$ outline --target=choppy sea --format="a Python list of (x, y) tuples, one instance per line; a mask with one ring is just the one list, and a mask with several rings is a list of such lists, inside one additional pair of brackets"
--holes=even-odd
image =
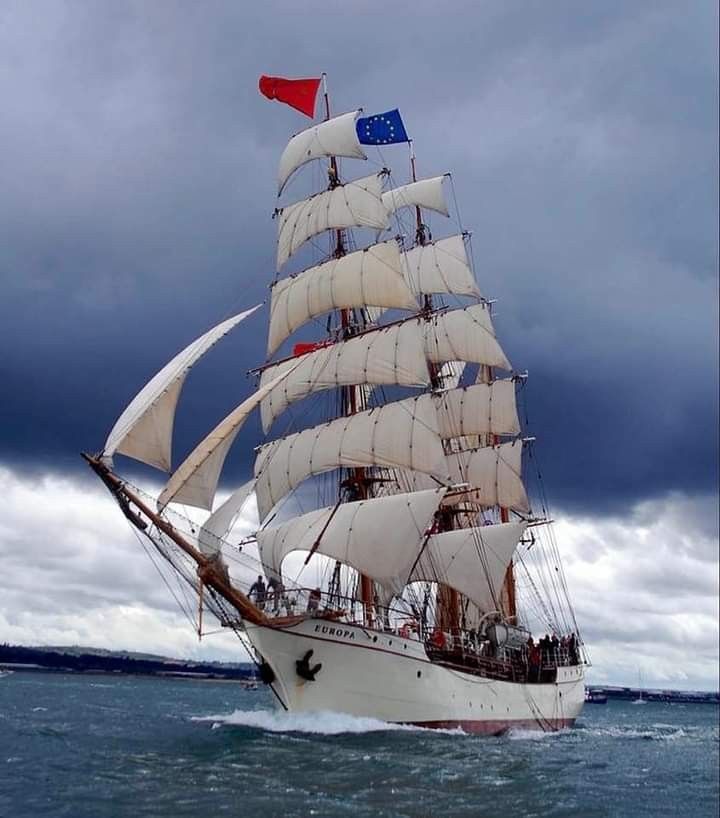
[(638, 817), (643, 816), (718, 816), (719, 709), (714, 705), (630, 704), (587, 705), (576, 728), (555, 734), (520, 731), (496, 738), (388, 726), (381, 722), (328, 713), (306, 716), (277, 713), (266, 690), (246, 691), (235, 684), (146, 678), (61, 675), (17, 672), (0, 679), (0, 816), (19, 818), (58, 816), (77, 818), (244, 815), (261, 818), (278, 816), (476, 816), (480, 818), (527, 816)]

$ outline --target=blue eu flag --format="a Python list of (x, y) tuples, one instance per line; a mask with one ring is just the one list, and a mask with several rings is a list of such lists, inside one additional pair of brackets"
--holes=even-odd
[(360, 144), (375, 145), (409, 142), (408, 137), (398, 109), (394, 109), (385, 113), (377, 114), (364, 118), (359, 118), (355, 124)]

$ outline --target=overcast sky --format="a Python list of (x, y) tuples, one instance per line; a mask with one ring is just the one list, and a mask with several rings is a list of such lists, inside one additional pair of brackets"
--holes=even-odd
[[(0, 640), (54, 643), (81, 642), (189, 655), (198, 647), (119, 513), (86, 473), (77, 452), (99, 449), (116, 417), (137, 389), (176, 351), (217, 320), (264, 299), (274, 274), (272, 213), (278, 157), (289, 135), (305, 126), (302, 116), (257, 94), (258, 75), (312, 76), (328, 71), (335, 110), (399, 108), (415, 142), (421, 174), (451, 171), (463, 225), (471, 230), (480, 288), (497, 302), (497, 331), (515, 367), (529, 369), (528, 409), (582, 627), (595, 661), (595, 679), (633, 683), (640, 665), (647, 681), (717, 687), (718, 101), (716, 2), (352, 3), (278, 2), (8, 2), (0, 6), (0, 280), (0, 513)], [(264, 358), (264, 312), (212, 353), (188, 379), (176, 421), (176, 459), (253, 387), (245, 372)], [(231, 489), (250, 471), (250, 447), (261, 441), (257, 422), (244, 429), (229, 459), (224, 486)], [(206, 655), (232, 656), (232, 642), (203, 642)], [(406, 152), (399, 146), (383, 154), (405, 174)]]

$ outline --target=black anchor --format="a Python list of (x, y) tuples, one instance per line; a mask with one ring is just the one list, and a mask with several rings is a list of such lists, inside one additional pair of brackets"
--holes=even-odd
[(296, 660), (296, 673), (302, 678), (308, 681), (315, 681), (315, 677), (322, 667), (321, 662), (311, 667), (310, 667), (309, 663), (314, 651), (310, 648), (300, 660)]

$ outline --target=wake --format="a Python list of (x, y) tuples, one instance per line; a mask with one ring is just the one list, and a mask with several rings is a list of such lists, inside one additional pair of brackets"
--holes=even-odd
[(431, 729), (392, 723), (369, 717), (360, 717), (329, 711), (321, 711), (309, 713), (294, 713), (272, 710), (237, 710), (229, 714), (200, 716), (192, 717), (193, 722), (211, 722), (214, 729), (226, 726), (237, 726), (253, 728), (275, 733), (301, 733), (325, 735), (359, 734), (381, 732), (418, 732), (434, 734), (466, 735), (461, 729)]

